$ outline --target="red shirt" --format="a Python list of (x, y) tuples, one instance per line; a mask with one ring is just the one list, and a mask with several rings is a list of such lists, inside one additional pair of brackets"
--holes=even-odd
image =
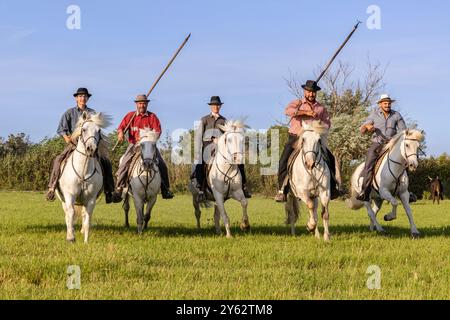
[(136, 144), (137, 141), (139, 141), (139, 129), (149, 128), (161, 134), (161, 126), (160, 122), (158, 118), (154, 113), (148, 111), (144, 114), (137, 114), (134, 112), (130, 112), (124, 117), (119, 126), (117, 130), (123, 132), (130, 121), (134, 114), (136, 114), (130, 126), (128, 133), (128, 139), (131, 144)]

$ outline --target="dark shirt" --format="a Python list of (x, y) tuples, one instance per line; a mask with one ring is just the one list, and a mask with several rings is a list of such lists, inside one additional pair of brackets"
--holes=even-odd
[(94, 114), (95, 110), (88, 107), (87, 107), (82, 111), (79, 107), (75, 107), (67, 110), (62, 116), (58, 126), (57, 133), (61, 136), (65, 135), (69, 136), (73, 133), (76, 128), (76, 126), (80, 117), (84, 111), (86, 111), (90, 114)]
[(203, 149), (213, 142), (213, 138), (218, 138), (224, 133), (216, 125), (224, 125), (226, 121), (226, 118), (219, 114), (217, 118), (212, 115), (213, 114), (209, 114), (201, 118), (199, 126), (197, 129), (195, 137), (196, 139), (194, 154), (195, 163), (201, 163), (203, 157), (199, 156), (203, 154)]
[(383, 112), (380, 108), (378, 108), (372, 112), (367, 119), (364, 125), (371, 124), (375, 126), (375, 131), (372, 137), (372, 141), (378, 143), (382, 143), (382, 144), (387, 142), (400, 131), (406, 130), (406, 125), (402, 117), (399, 112), (392, 110), (386, 119)]

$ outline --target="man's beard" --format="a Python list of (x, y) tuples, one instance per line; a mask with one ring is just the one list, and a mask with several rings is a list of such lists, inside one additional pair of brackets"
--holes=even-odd
[(307, 97), (306, 99), (310, 102), (313, 103), (316, 101), (316, 98)]

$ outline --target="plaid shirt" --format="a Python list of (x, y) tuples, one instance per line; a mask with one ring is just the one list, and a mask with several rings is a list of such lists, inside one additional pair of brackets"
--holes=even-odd
[(363, 125), (373, 124), (375, 128), (372, 138), (372, 142), (383, 144), (389, 141), (396, 134), (401, 131), (406, 130), (406, 125), (402, 117), (398, 111), (391, 110), (387, 118), (385, 118), (384, 114), (380, 108), (376, 108), (369, 116), (366, 121)]

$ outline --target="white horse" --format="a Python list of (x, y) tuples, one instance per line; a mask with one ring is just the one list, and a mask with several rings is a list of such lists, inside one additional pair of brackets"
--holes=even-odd
[(319, 198), (322, 205), (322, 215), (324, 230), (324, 241), (330, 240), (329, 225), (329, 211), (328, 207), (330, 199), (330, 171), (324, 159), (326, 143), (326, 137), (328, 133), (328, 127), (320, 121), (313, 121), (311, 124), (303, 123), (297, 148), (300, 148), (299, 153), (294, 161), (289, 179), (291, 188), (291, 192), (288, 196), (288, 201), (285, 205), (287, 217), (287, 223), (291, 225), (291, 233), (295, 236), (295, 223), (297, 222), (299, 214), (299, 204), (297, 199), (301, 199), (306, 205), (310, 214), (309, 220), (307, 223), (307, 230), (311, 232), (314, 231), (317, 238), (321, 237), (318, 227), (318, 210)]
[[(135, 147), (140, 156), (133, 168), (130, 178), (130, 184), (129, 189), (125, 191), (124, 203), (123, 207), (125, 212), (125, 225), (129, 228), (128, 213), (130, 208), (129, 201), (129, 196), (133, 197), (137, 218), (137, 228), (138, 234), (142, 234), (143, 230), (147, 229), (151, 214), (152, 208), (154, 207), (161, 184), (161, 178), (157, 163), (157, 153), (156, 144), (159, 138), (159, 133), (147, 128), (145, 129), (140, 129), (139, 142)], [(145, 204), (145, 215), (144, 214), (144, 208)]]
[(108, 152), (107, 144), (105, 138), (100, 130), (110, 125), (111, 118), (101, 113), (90, 115), (84, 111), (72, 136), (72, 141), (77, 146), (74, 152), (69, 156), (63, 169), (59, 181), (59, 190), (56, 191), (58, 197), (62, 202), (62, 206), (65, 212), (65, 217), (67, 229), (67, 241), (71, 242), (75, 242), (74, 219), (75, 214), (81, 211), (82, 217), (82, 227), (81, 231), (84, 235), (84, 242), (88, 243), (91, 219), (96, 203), (96, 199), (101, 192), (103, 187), (103, 175), (99, 160), (96, 155), (97, 153), (101, 156), (107, 156)]
[[(221, 216), (225, 226), (227, 238), (231, 238), (230, 224), (228, 215), (225, 209), (224, 203), (228, 198), (232, 198), (240, 202), (243, 211), (243, 215), (240, 227), (243, 231), (248, 231), (250, 228), (249, 218), (247, 212), (248, 201), (245, 197), (242, 188), (242, 178), (239, 170), (238, 165), (243, 163), (244, 159), (245, 139), (244, 135), (246, 126), (241, 120), (235, 121), (228, 121), (223, 125), (217, 125), (224, 133), (218, 139), (216, 151), (207, 179), (209, 185), (212, 191), (215, 202), (214, 217), (216, 233), (221, 235), (220, 216)], [(197, 227), (200, 228), (200, 208), (197, 195), (198, 191), (196, 187), (195, 181), (191, 181), (189, 188), (193, 195), (193, 201), (197, 222)]]
[(351, 184), (351, 198), (346, 202), (351, 209), (356, 210), (364, 206), (366, 207), (370, 220), (370, 230), (384, 233), (385, 232), (381, 225), (377, 222), (376, 216), (381, 207), (384, 199), (388, 201), (392, 204), (392, 211), (383, 217), (385, 221), (391, 221), (396, 219), (398, 202), (395, 197), (396, 195), (400, 198), (409, 220), (412, 238), (417, 238), (420, 234), (414, 222), (409, 201), (410, 194), (408, 190), (408, 186), (409, 182), (407, 173), (407, 169), (414, 171), (418, 165), (418, 150), (420, 150), (420, 144), (424, 138), (423, 131), (407, 129), (393, 137), (387, 145), (383, 148), (382, 152), (387, 152), (382, 161), (378, 171), (375, 176), (372, 185), (372, 190), (371, 197), (374, 203), (372, 208), (370, 202), (361, 202), (356, 199), (356, 195), (360, 193), (363, 179), (360, 175), (364, 168), (364, 163), (360, 164), (352, 175)]

